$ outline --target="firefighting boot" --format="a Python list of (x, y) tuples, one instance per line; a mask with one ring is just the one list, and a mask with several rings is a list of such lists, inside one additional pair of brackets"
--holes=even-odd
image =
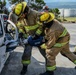
[(52, 71), (47, 71), (41, 74), (39, 75), (54, 75), (54, 72)]
[(23, 67), (20, 73), (21, 75), (25, 75), (27, 71), (27, 66), (22, 65), (24, 66)]
[(76, 65), (75, 68), (76, 70)]
[(75, 54), (76, 56), (76, 52), (72, 52)]

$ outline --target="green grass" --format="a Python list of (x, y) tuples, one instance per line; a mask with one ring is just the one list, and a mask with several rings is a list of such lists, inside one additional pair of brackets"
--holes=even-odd
[(69, 22), (72, 21), (76, 22), (76, 17), (64, 17), (64, 20), (63, 19), (63, 17), (58, 18), (62, 21), (65, 21)]

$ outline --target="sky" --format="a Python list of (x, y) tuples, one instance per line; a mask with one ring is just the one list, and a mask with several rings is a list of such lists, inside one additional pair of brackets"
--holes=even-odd
[[(46, 2), (76, 2), (76, 0), (43, 0)], [(5, 1), (8, 2), (8, 0)], [(2, 0), (2, 1), (3, 1), (4, 0)]]
[(46, 2), (76, 2), (76, 0), (43, 0)]
[[(44, 3), (53, 2), (76, 2), (76, 0), (43, 0), (46, 2)], [(9, 6), (8, 0), (6, 0), (7, 4), (6, 3), (6, 7), (10, 7)], [(4, 0), (0, 0), (2, 1)]]

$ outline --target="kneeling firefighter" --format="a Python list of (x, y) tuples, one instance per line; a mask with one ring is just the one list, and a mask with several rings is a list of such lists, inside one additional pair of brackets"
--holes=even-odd
[(40, 22), (44, 23), (43, 24), (44, 30), (44, 36), (46, 41), (44, 42), (46, 43), (44, 43), (40, 46), (43, 51), (45, 51), (46, 56), (45, 54), (46, 64), (46, 72), (45, 72), (39, 75), (54, 75), (54, 71), (56, 68), (56, 60), (55, 60), (57, 55), (58, 55), (59, 52), (64, 56), (66, 57), (75, 64), (76, 64), (76, 55), (75, 55), (71, 52), (70, 52), (69, 48), (69, 44), (70, 36), (68, 32), (65, 27), (63, 27), (61, 23), (55, 19), (54, 20), (55, 17), (53, 13), (45, 13), (41, 15), (40, 18)]

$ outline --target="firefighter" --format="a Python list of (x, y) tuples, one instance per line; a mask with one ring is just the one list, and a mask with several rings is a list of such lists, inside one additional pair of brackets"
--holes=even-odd
[(70, 36), (68, 32), (65, 27), (63, 27), (61, 23), (55, 19), (54, 20), (55, 17), (53, 13), (45, 13), (41, 15), (40, 18), (40, 22), (44, 23), (43, 24), (44, 30), (44, 34), (46, 42), (44, 43), (40, 46), (43, 51), (45, 51), (46, 55), (46, 72), (45, 72), (39, 75), (54, 75), (54, 71), (56, 68), (56, 59), (55, 61), (57, 54), (58, 56), (59, 52), (64, 56), (71, 60), (75, 65), (76, 63), (76, 55), (75, 55), (71, 52), (70, 52), (69, 48), (69, 44)]
[[(27, 39), (30, 34), (33, 38), (34, 38), (39, 36), (42, 32), (42, 25), (39, 24), (37, 20), (38, 20), (38, 15), (39, 17), (40, 13), (36, 11), (31, 9), (27, 6), (27, 2), (20, 2), (22, 3), (18, 3), (15, 7), (13, 11), (14, 15), (15, 13), (17, 17), (18, 16), (17, 26), (19, 31), (19, 37), (21, 37)], [(22, 56), (22, 61), (23, 67), (21, 71), (21, 75), (24, 75), (27, 71), (28, 66), (30, 63), (31, 56), (32, 46), (28, 44), (26, 44), (25, 47), (24, 52)]]
[(44, 10), (40, 13), (42, 14), (46, 12), (49, 12), (49, 10), (48, 6), (44, 6), (42, 10)]
[(44, 12), (48, 12), (49, 10), (48, 6), (44, 6), (43, 9)]

